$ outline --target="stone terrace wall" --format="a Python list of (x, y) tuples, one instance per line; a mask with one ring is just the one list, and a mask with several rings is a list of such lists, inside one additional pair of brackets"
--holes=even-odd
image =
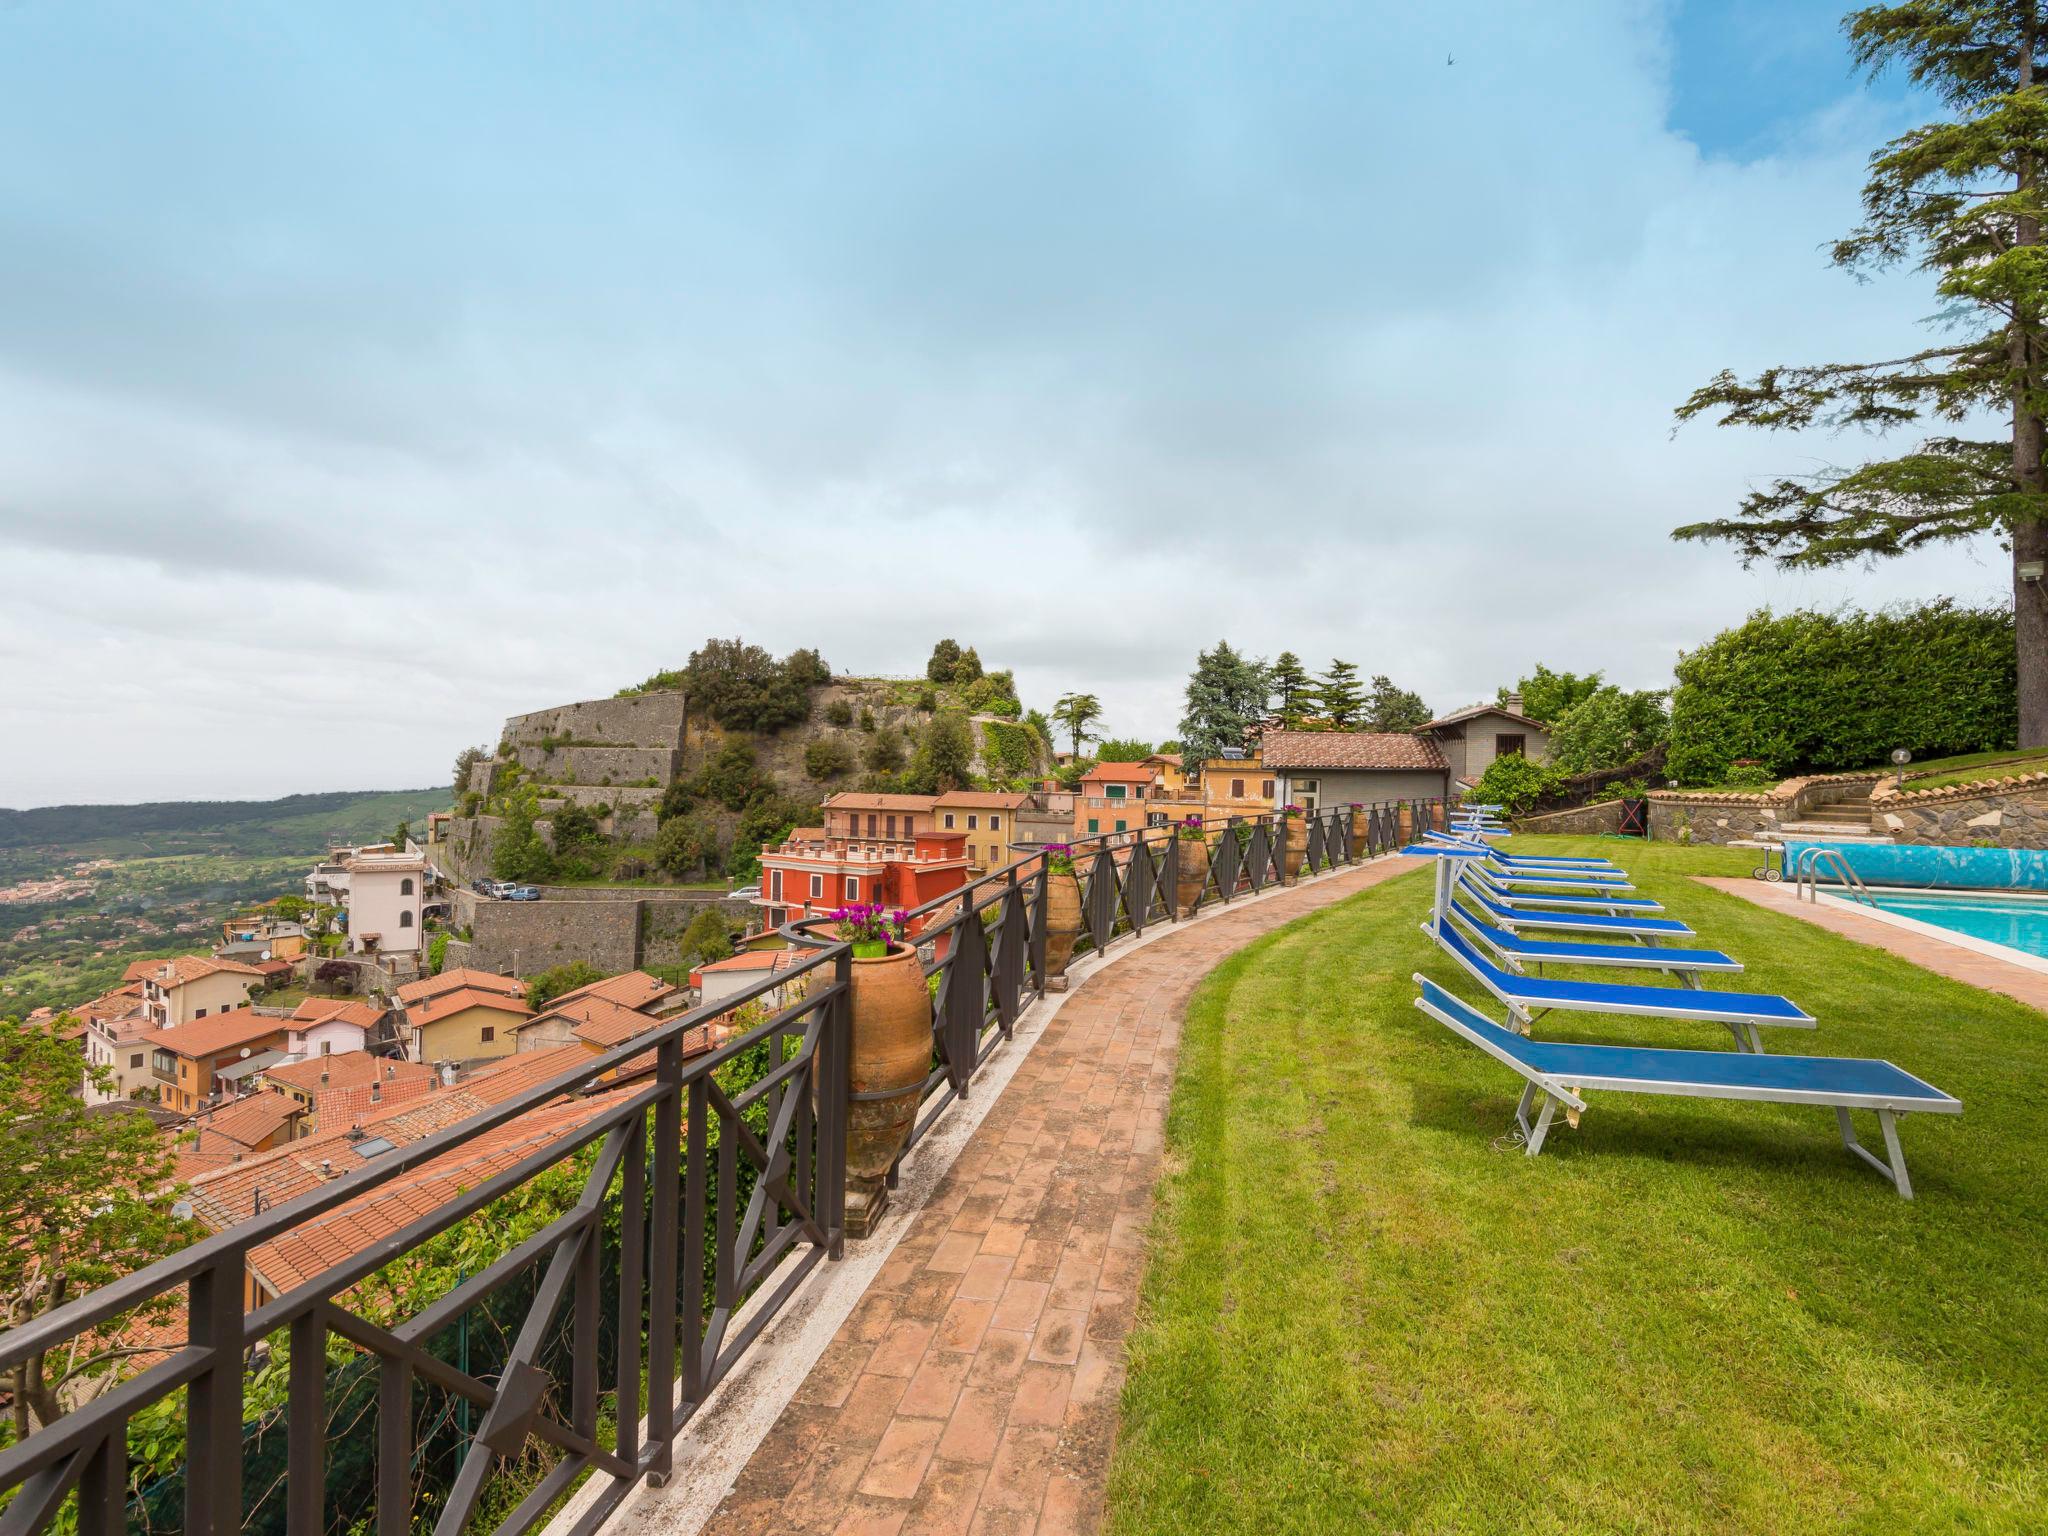
[(1875, 824), (1903, 843), (1944, 846), (1993, 846), (2005, 848), (2048, 848), (2048, 774), (2035, 774), (2004, 781), (1961, 785), (1943, 789), (1914, 792), (1909, 779), (1903, 793), (1887, 782), (1871, 795)]
[(1765, 831), (1776, 831), (1787, 806), (1770, 795), (1690, 795), (1670, 791), (1651, 794), (1649, 810), (1649, 833), (1651, 840), (1720, 844), (1758, 840)]
[[(724, 897), (661, 892), (622, 898), (614, 890), (554, 887), (543, 900), (531, 902), (478, 901), (472, 939), (464, 948), (464, 965), (527, 976), (566, 962), (582, 960), (610, 973), (634, 969), (645, 963), (673, 964), (675, 943), (701, 909), (714, 905), (736, 919), (751, 920), (758, 914), (748, 901)], [(451, 942), (447, 966), (456, 966), (456, 944)]]
[(1544, 814), (1512, 818), (1512, 825), (1517, 832), (1584, 835), (1609, 834), (1618, 833), (1621, 821), (1622, 801), (1616, 799)]
[(549, 737), (614, 745), (681, 749), (687, 704), (686, 695), (678, 691), (653, 693), (626, 698), (579, 702), (512, 717), (505, 724), (504, 737), (516, 746)]
[(679, 771), (682, 754), (680, 748), (559, 746), (551, 750), (537, 743), (519, 743), (513, 755), (524, 770), (538, 780), (559, 780), (568, 784), (597, 787), (624, 786), (651, 779), (659, 787), (668, 785)]

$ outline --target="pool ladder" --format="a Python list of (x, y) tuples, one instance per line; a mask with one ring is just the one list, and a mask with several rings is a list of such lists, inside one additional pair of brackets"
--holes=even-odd
[(1818, 876), (1823, 867), (1860, 901), (1876, 907), (1876, 903), (1864, 883), (1838, 849), (1825, 846), (1802, 848), (1797, 855), (1793, 872), (1795, 896), (1817, 902)]

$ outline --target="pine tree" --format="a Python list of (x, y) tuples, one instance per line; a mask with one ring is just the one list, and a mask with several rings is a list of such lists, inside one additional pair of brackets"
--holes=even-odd
[(1184, 762), (1191, 769), (1218, 755), (1224, 747), (1241, 748), (1264, 718), (1269, 690), (1267, 666), (1235, 651), (1226, 641), (1219, 641), (1213, 650), (1199, 653), (1197, 665), (1186, 686), (1185, 711), (1179, 725)]
[(1299, 725), (1315, 706), (1316, 695), (1313, 680), (1296, 654), (1291, 651), (1283, 651), (1271, 667), (1269, 678), (1271, 707), (1283, 724), (1291, 728)]
[(1433, 715), (1418, 693), (1397, 687), (1386, 675), (1374, 675), (1366, 710), (1366, 723), (1371, 730), (1383, 732), (1412, 732), (1427, 724)]
[(1746, 562), (1766, 557), (1785, 567), (1818, 567), (1899, 555), (1933, 543), (1995, 533), (2011, 552), (2015, 601), (2020, 745), (2048, 745), (2048, 588), (2040, 578), (2048, 553), (2048, 265), (2040, 249), (2048, 198), (2048, 93), (2037, 81), (2048, 12), (2037, 0), (1915, 0), (1855, 10), (1844, 22), (1857, 64), (1874, 74), (1895, 66), (1948, 105), (1949, 116), (1896, 137), (1871, 157), (1863, 198), (1864, 222), (1834, 246), (1832, 259), (1845, 270), (1866, 271), (1909, 261), (1934, 276), (1942, 329), (1955, 339), (1878, 362), (1772, 367), (1747, 382), (1724, 370), (1677, 409), (1680, 422), (1715, 413), (1719, 424), (1784, 429), (1855, 426), (1878, 432), (1915, 424), (1947, 429), (1994, 411), (2010, 419), (2010, 430), (1995, 440), (1973, 440), (1936, 430), (1903, 455), (1774, 482), (1749, 494), (1733, 517), (1680, 527), (1674, 538), (1731, 542)]
[(1365, 714), (1366, 700), (1358, 678), (1358, 668), (1350, 662), (1333, 659), (1327, 673), (1316, 683), (1316, 698), (1321, 713), (1333, 727), (1340, 729), (1354, 729)]
[(1064, 694), (1056, 701), (1051, 717), (1053, 723), (1070, 734), (1074, 756), (1079, 757), (1084, 741), (1090, 738), (1090, 727), (1104, 715), (1099, 699), (1093, 694)]

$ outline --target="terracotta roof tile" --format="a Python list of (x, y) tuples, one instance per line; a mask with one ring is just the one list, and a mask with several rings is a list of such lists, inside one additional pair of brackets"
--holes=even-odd
[(1448, 765), (1435, 741), (1411, 733), (1268, 731), (1262, 739), (1264, 764), (1267, 769), (1286, 770), (1304, 769), (1444, 771)]
[(370, 1004), (346, 998), (307, 998), (299, 1004), (290, 1017), (292, 1023), (310, 1027), (332, 1022), (341, 1022), (367, 1029), (375, 1025), (382, 1016), (383, 1011)]
[(130, 966), (124, 974), (124, 979), (154, 981), (165, 987), (176, 987), (212, 974), (224, 972), (255, 977), (262, 974), (256, 967), (234, 961), (218, 959), (211, 956), (187, 955), (158, 961), (140, 962)]
[(397, 989), (396, 996), (401, 1003), (409, 1004), (458, 988), (468, 988), (524, 998), (526, 986), (515, 978), (469, 968), (457, 968), (404, 984)]
[(559, 1009), (566, 1004), (589, 998), (597, 998), (616, 1003), (631, 1009), (644, 1009), (651, 1004), (671, 995), (677, 990), (673, 985), (642, 971), (636, 970), (615, 975), (570, 991), (555, 999), (550, 1009)]
[(834, 795), (823, 803), (826, 810), (897, 811), (929, 812), (936, 797), (925, 795), (843, 792)]
[(168, 1028), (148, 1031), (139, 1038), (150, 1044), (183, 1056), (196, 1058), (251, 1044), (270, 1035), (284, 1036), (288, 1032), (289, 1020), (257, 1014), (247, 1007)]
[(522, 998), (516, 998), (500, 993), (467, 988), (431, 997), (420, 1004), (409, 1006), (406, 1011), (407, 1023), (413, 1027), (422, 1027), (474, 1007), (479, 1007), (526, 1017), (530, 1012)]
[(350, 1088), (378, 1083), (421, 1082), (430, 1084), (436, 1076), (432, 1067), (421, 1063), (394, 1060), (358, 1050), (332, 1055), (310, 1057), (265, 1069), (266, 1081), (313, 1095), (324, 1089)]
[(1111, 762), (1098, 763), (1082, 776), (1082, 781), (1140, 783), (1149, 783), (1159, 776), (1159, 770), (1146, 762)]

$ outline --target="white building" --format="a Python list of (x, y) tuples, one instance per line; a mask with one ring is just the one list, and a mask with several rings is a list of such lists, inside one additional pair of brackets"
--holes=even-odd
[(299, 1058), (352, 1054), (366, 1050), (368, 1034), (382, 1018), (382, 1011), (371, 1004), (349, 999), (308, 998), (302, 1002), (288, 1020), (288, 1053)]
[(351, 953), (416, 954), (422, 949), (421, 926), (427, 880), (427, 861), (417, 853), (363, 852), (346, 859), (347, 886), (344, 898), (347, 916), (348, 944)]

